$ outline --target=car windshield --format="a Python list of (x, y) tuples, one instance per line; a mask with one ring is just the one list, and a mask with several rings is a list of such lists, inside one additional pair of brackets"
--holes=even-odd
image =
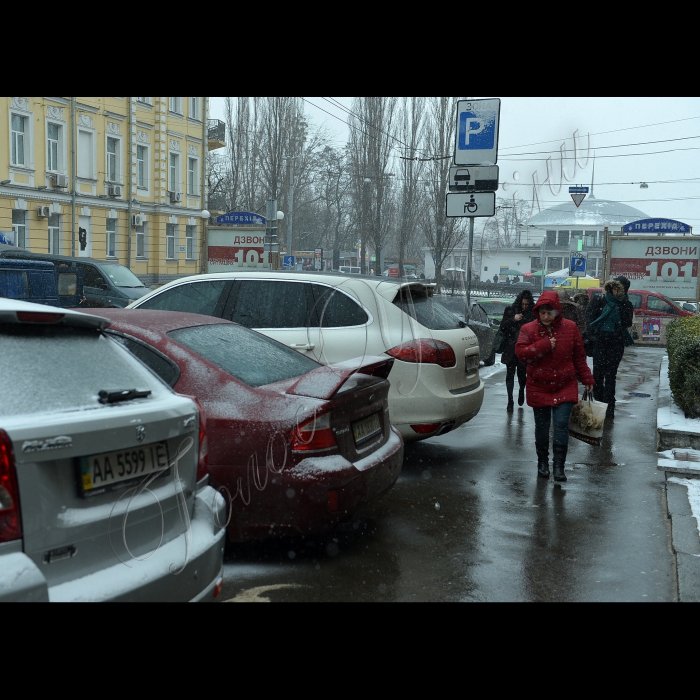
[(502, 316), (506, 309), (510, 304), (504, 302), (490, 301), (484, 300), (480, 302), (488, 315), (500, 315)]
[(115, 286), (122, 287), (144, 287), (143, 283), (127, 268), (121, 265), (104, 265), (99, 269), (112, 281)]
[(393, 303), (415, 319), (422, 325), (431, 330), (449, 330), (461, 328), (459, 319), (439, 302), (427, 296), (425, 290), (412, 290), (408, 292), (404, 288), (396, 298)]
[(256, 387), (299, 376), (319, 368), (320, 364), (296, 351), (257, 332), (235, 324), (213, 324), (173, 330), (166, 335), (199, 355), (240, 381), (252, 387)]

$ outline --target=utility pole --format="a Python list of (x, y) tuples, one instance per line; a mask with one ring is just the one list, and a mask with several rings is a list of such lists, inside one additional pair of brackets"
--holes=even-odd
[(293, 241), (293, 202), (294, 196), (293, 175), (294, 173), (293, 162), (298, 156), (288, 156), (284, 158), (287, 160), (288, 181), (289, 189), (288, 193), (289, 207), (287, 229), (287, 255), (293, 255), (292, 245)]

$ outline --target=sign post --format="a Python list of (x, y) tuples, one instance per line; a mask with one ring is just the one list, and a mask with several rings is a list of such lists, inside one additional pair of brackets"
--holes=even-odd
[(578, 208), (588, 193), (590, 189), (586, 186), (570, 186), (569, 191), (570, 195), (576, 206)]

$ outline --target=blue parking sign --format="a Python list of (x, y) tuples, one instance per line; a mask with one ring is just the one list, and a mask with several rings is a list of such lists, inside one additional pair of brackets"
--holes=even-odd
[(283, 258), (283, 268), (289, 268), (293, 269), (295, 266), (295, 256), (293, 255), (284, 255)]
[(497, 153), (500, 107), (500, 99), (489, 99), (485, 100), (458, 100), (457, 112), (456, 139), (454, 161), (455, 165), (468, 165), (475, 166), (480, 165), (495, 164), (497, 160)]

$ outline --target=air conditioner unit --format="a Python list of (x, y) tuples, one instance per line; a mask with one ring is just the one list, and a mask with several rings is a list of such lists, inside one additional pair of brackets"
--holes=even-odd
[(137, 214), (132, 217), (134, 226), (141, 226), (144, 224), (146, 219), (145, 215), (139, 214)]
[(122, 194), (122, 187), (118, 185), (109, 185), (108, 190), (108, 195), (114, 197), (120, 197)]
[(55, 174), (53, 178), (54, 187), (59, 188), (66, 188), (68, 185), (68, 179), (67, 175), (63, 174)]
[(50, 215), (50, 207), (48, 206), (39, 206), (37, 209), (37, 216), (43, 218), (48, 218)]
[(169, 191), (170, 198), (170, 202), (173, 203), (181, 202), (182, 195), (183, 194), (179, 192), (175, 192), (171, 191), (170, 193)]

